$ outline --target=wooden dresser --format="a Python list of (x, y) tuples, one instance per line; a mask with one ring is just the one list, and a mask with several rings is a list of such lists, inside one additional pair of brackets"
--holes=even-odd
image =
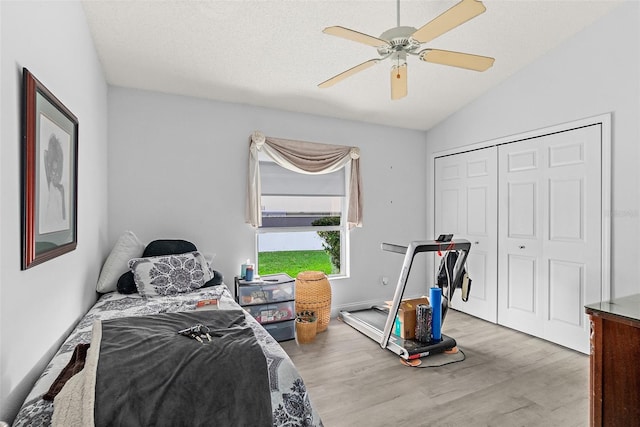
[(590, 317), (591, 327), (590, 344), (590, 426), (640, 426), (640, 294), (612, 300), (588, 305), (584, 308)]

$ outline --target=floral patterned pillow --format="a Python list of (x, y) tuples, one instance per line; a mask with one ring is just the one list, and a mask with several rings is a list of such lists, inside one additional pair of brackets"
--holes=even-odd
[(174, 295), (180, 293), (190, 292), (200, 288), (213, 277), (212, 273), (203, 255), (196, 251), (182, 254), (130, 259), (129, 267), (133, 273), (135, 283), (139, 293), (144, 297)]

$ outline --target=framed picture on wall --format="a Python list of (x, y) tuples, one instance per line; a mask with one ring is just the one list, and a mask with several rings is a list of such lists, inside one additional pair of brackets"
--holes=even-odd
[(78, 147), (78, 119), (52, 93), (25, 68), (23, 68), (22, 160), (22, 269), (24, 270), (71, 251), (77, 247), (77, 191)]

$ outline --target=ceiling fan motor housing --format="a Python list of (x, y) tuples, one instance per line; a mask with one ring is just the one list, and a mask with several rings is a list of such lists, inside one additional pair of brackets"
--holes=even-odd
[(383, 56), (385, 56), (395, 52), (404, 52), (411, 53), (420, 47), (420, 43), (412, 38), (411, 35), (417, 30), (413, 27), (405, 26), (399, 26), (383, 32), (379, 38), (388, 41), (389, 45), (385, 45), (378, 47), (378, 53)]

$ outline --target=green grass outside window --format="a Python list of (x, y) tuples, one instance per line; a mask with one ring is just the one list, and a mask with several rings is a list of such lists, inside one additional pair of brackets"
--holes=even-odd
[(334, 269), (330, 257), (325, 250), (310, 250), (308, 251), (292, 251), (260, 252), (258, 255), (258, 274), (263, 275), (278, 273), (286, 273), (294, 279), (300, 271), (322, 271), (328, 275), (334, 273)]

